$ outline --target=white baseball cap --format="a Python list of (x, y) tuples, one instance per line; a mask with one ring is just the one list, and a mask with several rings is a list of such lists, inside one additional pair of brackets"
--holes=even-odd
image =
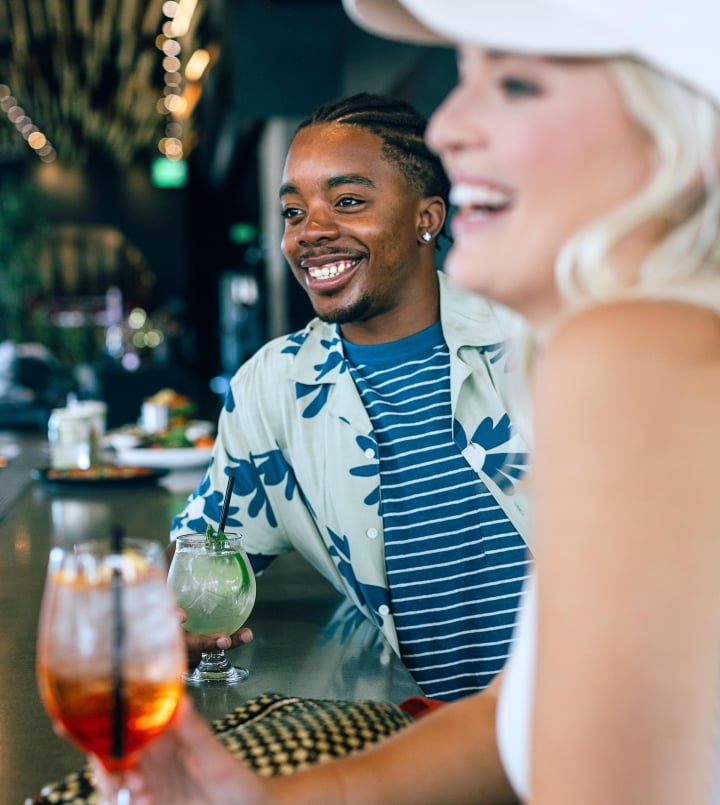
[(422, 44), (472, 44), (499, 50), (539, 55), (577, 57), (632, 56), (682, 80), (720, 105), (720, 0), (342, 0), (348, 16), (361, 27), (379, 36)]

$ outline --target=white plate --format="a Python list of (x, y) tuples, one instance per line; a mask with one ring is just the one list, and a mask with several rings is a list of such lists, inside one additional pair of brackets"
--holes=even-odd
[(106, 434), (101, 440), (101, 444), (112, 448), (118, 451), (131, 449), (137, 447), (141, 441), (141, 437), (130, 433), (120, 432), (115, 432)]
[(212, 447), (194, 448), (141, 448), (118, 449), (114, 460), (116, 464), (144, 467), (176, 469), (203, 467), (207, 465), (212, 453)]

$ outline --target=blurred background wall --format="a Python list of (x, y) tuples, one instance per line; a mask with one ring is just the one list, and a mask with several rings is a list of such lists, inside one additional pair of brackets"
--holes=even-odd
[(347, 19), (338, 0), (0, 0), (0, 342), (40, 341), (76, 374), (81, 394), (116, 397), (109, 424), (133, 417), (141, 397), (167, 384), (192, 394), (209, 417), (219, 408), (222, 381), (269, 338), (302, 326), (312, 314), (303, 290), (293, 280), (279, 250), (281, 224), (277, 191), (286, 149), (296, 124), (321, 103), (357, 91), (380, 92), (408, 100), (429, 115), (455, 80), (454, 54), (447, 50), (398, 45), (364, 34)]

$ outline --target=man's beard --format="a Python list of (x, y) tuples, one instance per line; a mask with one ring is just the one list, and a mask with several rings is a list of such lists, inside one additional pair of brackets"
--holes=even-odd
[(333, 310), (328, 312), (320, 313), (316, 312), (319, 318), (328, 323), (344, 324), (356, 322), (366, 319), (373, 306), (373, 301), (370, 295), (365, 294), (351, 305)]

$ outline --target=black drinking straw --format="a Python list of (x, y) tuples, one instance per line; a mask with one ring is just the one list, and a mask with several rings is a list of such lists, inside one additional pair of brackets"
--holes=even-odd
[(218, 534), (223, 534), (228, 515), (230, 500), (235, 480), (233, 475), (229, 475), (219, 523), (218, 528)]
[[(125, 639), (125, 633), (122, 612), (123, 583), (121, 568), (115, 567), (112, 572), (111, 582), (113, 631), (112, 650), (112, 742), (111, 755), (115, 758), (123, 758), (125, 753), (125, 713), (126, 705), (125, 700), (122, 667)], [(111, 537), (111, 550), (113, 554), (122, 554), (124, 537), (124, 529), (118, 525), (113, 527)]]

